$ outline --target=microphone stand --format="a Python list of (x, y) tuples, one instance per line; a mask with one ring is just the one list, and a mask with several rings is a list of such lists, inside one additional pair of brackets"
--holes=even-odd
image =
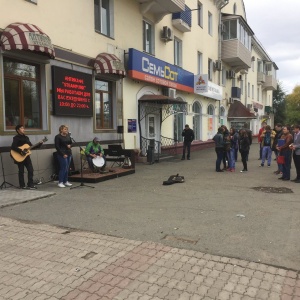
[[(83, 181), (83, 165), (81, 151), (83, 150), (81, 146), (79, 144), (80, 159), (81, 171), (80, 169), (81, 173), (81, 181), (80, 185), (72, 187), (69, 188), (72, 189), (78, 188), (82, 187), (85, 187), (94, 188), (94, 186), (90, 186), (85, 184)], [(76, 144), (76, 142), (73, 137), (70, 136), (71, 140)]]
[(2, 156), (2, 152), (0, 152), (1, 159), (2, 171), (3, 180), (4, 180), (0, 187), (1, 191), (3, 188), (7, 188), (6, 184), (7, 185), (10, 185), (7, 187), (15, 187), (14, 185), (6, 181), (4, 167)]

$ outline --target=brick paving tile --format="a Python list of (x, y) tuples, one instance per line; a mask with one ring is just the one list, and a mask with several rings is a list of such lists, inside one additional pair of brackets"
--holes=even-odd
[(230, 298), (230, 300), (241, 300), (243, 297), (243, 295), (235, 293), (233, 293)]
[[(17, 221), (1, 218), (6, 226), (2, 227), (0, 233), (0, 239), (5, 242), (0, 244), (0, 299), (9, 300), (124, 300), (132, 299), (143, 300), (209, 299), (214, 300), (277, 300), (297, 300), (300, 296), (300, 276), (296, 271), (283, 269), (258, 263), (207, 254), (190, 250), (173, 248), (151, 242), (143, 242), (114, 238), (86, 232), (71, 232), (66, 235), (62, 234), (66, 230), (40, 224), (22, 224)], [(87, 260), (84, 256), (92, 252), (96, 254)]]
[(257, 299), (264, 300), (268, 300), (269, 298), (269, 292), (266, 290), (262, 289), (258, 289), (256, 296)]
[(219, 300), (229, 300), (231, 296), (231, 293), (230, 293), (226, 291), (221, 291), (223, 292), (220, 292), (217, 298)]

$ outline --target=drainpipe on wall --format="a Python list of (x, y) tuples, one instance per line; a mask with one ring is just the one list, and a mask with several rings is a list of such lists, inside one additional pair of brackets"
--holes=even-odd
[[(222, 14), (221, 10), (228, 4), (229, 4), (229, 0), (228, 0), (222, 5), (218, 5), (219, 13), (219, 17), (218, 40), (218, 60), (221, 61), (221, 57), (222, 43), (222, 35), (221, 26), (222, 18)], [(218, 70), (218, 84), (219, 86), (221, 85), (221, 81), (222, 71), (221, 69), (219, 72)], [(221, 104), (221, 100), (217, 102), (219, 102), (219, 125), (221, 122), (220, 110)]]

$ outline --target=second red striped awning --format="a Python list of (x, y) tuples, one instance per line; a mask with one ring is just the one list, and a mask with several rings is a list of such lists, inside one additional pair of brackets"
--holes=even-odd
[(121, 61), (116, 55), (107, 53), (101, 53), (96, 57), (94, 65), (97, 74), (112, 74), (119, 75), (119, 77), (124, 78), (126, 75), (124, 65)]
[(39, 52), (45, 54), (51, 58), (55, 58), (55, 52), (51, 40), (48, 35), (43, 32), (40, 28), (35, 25), (26, 23), (12, 23), (6, 27), (2, 33), (1, 38), (1, 43), (0, 43), (2, 50), (27, 50)]

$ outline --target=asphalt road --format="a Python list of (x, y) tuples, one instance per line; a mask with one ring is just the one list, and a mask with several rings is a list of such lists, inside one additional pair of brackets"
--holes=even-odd
[[(179, 158), (151, 165), (145, 164), (137, 164), (135, 174), (92, 185), (96, 188), (81, 187), (76, 189), (58, 189), (55, 182), (40, 185), (39, 190), (52, 191), (57, 192), (55, 196), (0, 209), (0, 215), (16, 219), (38, 222), (101, 233), (135, 240), (160, 242), (175, 247), (196, 250), (214, 255), (231, 257), (264, 263), (289, 269), (300, 270), (300, 196), (300, 184), (278, 180), (273, 172), (278, 168), (273, 160), (271, 168), (260, 168), (257, 158), (258, 144), (253, 144), (251, 150), (249, 161), (249, 173), (239, 173), (243, 166), (239, 159), (237, 163), (237, 172), (233, 172), (215, 173), (215, 149), (208, 149), (193, 153), (190, 161), (183, 161)], [(185, 176), (185, 182), (166, 186), (161, 185), (169, 176), (178, 173)], [(257, 187), (288, 188), (292, 193), (268, 193), (252, 188)], [(294, 168), (292, 168), (292, 178), (296, 177)]]

